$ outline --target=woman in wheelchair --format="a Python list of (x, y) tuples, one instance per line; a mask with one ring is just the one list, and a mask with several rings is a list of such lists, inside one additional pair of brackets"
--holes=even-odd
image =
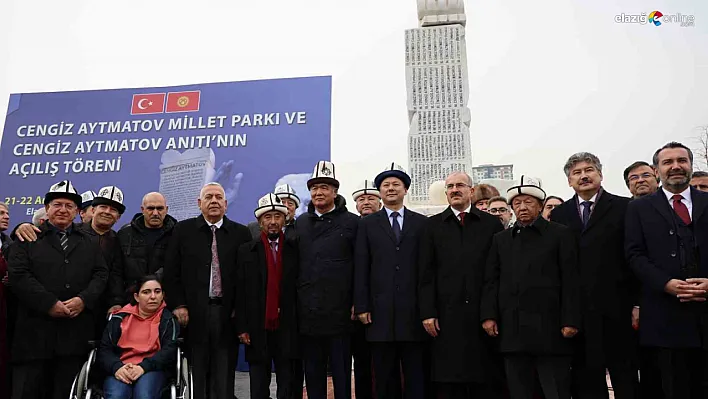
[(171, 312), (166, 309), (161, 283), (155, 275), (143, 277), (136, 285), (137, 289), (132, 302), (110, 316), (100, 344), (97, 361), (100, 367), (108, 375), (103, 383), (104, 399), (159, 399), (162, 388), (167, 384), (168, 373), (175, 365), (179, 328)]

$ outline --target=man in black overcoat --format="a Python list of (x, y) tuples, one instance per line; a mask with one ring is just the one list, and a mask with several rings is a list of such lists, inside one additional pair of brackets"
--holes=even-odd
[(13, 246), (8, 264), (10, 286), (17, 299), (18, 308), (12, 352), (13, 370), (13, 399), (65, 398), (69, 395), (74, 377), (79, 371), (89, 352), (88, 341), (93, 338), (95, 317), (108, 277), (108, 270), (100, 248), (87, 233), (72, 222), (76, 216), (81, 199), (69, 180), (52, 185), (44, 200), (49, 220), (42, 225), (36, 242), (16, 242)]
[(238, 261), (238, 276), (237, 307), (239, 340), (246, 345), (246, 359), (249, 363), (251, 399), (266, 399), (270, 398), (271, 364), (275, 364), (277, 385), (277, 399), (291, 399), (296, 391), (302, 392), (301, 380), (297, 380), (299, 387), (295, 385), (293, 373), (294, 367), (299, 360), (296, 297), (297, 297), (296, 284), (298, 261), (297, 242), (287, 239), (283, 231), (288, 209), (275, 194), (267, 194), (259, 200), (258, 205), (254, 213), (261, 227), (261, 236), (239, 248)]
[(405, 398), (424, 398), (425, 369), (424, 364), (425, 342), (429, 339), (420, 321), (418, 309), (418, 256), (420, 234), (429, 219), (403, 206), (404, 198), (412, 180), (399, 165), (392, 164), (375, 178), (376, 188), (383, 198), (385, 208), (362, 219), (358, 226), (355, 271), (355, 312), (366, 327), (366, 337), (371, 346), (376, 380), (377, 398), (395, 398), (400, 390), (401, 384), (400, 366), (402, 366), (405, 385)]
[(541, 214), (546, 195), (537, 179), (522, 175), (519, 185), (509, 188), (507, 195), (516, 217), (516, 223), (509, 229), (495, 235), (488, 261), (481, 311), (481, 320), (488, 335), (499, 339), (499, 347), (504, 359), (508, 387), (512, 399), (532, 399), (537, 374), (546, 399), (570, 399), (570, 369), (573, 347), (570, 339), (576, 335), (581, 320), (579, 284), (577, 266), (577, 249), (574, 240), (567, 227), (544, 219)]
[(174, 227), (167, 252), (164, 275), (167, 306), (171, 309), (182, 326), (188, 326), (187, 342), (190, 348), (195, 397), (213, 399), (232, 399), (234, 394), (234, 380), (238, 349), (235, 304), (237, 285), (237, 256), (238, 248), (252, 239), (247, 227), (225, 217), (227, 202), (223, 187), (217, 183), (208, 183), (201, 190), (198, 204), (202, 215), (178, 222)]
[(635, 353), (636, 344), (635, 333), (632, 327), (632, 309), (638, 302), (638, 285), (624, 256), (624, 232), (626, 209), (630, 199), (611, 194), (602, 188), (602, 165), (595, 155), (582, 151), (571, 156), (563, 167), (569, 184), (577, 194), (551, 212), (551, 220), (569, 227), (578, 246), (579, 268), (581, 283), (581, 308), (583, 315), (581, 331), (576, 338), (576, 347), (571, 376), (573, 397), (580, 399), (608, 398), (606, 369), (609, 373), (615, 397), (619, 399), (636, 399), (638, 380)]
[[(693, 155), (690, 149), (682, 144), (672, 142), (657, 150), (653, 158), (653, 164), (658, 171), (662, 186), (658, 191), (631, 202), (627, 211), (626, 240), (626, 252), (630, 265), (642, 282), (641, 300), (640, 339), (643, 349), (648, 352), (654, 364), (658, 366), (663, 397), (670, 399), (695, 399), (708, 397), (708, 305), (706, 298), (708, 287), (708, 195), (689, 186), (693, 164)], [(661, 397), (660, 393), (651, 397)]]
[(480, 322), (480, 302), (487, 258), (494, 234), (504, 229), (497, 218), (471, 206), (472, 190), (472, 180), (466, 173), (456, 172), (447, 177), (445, 184), (449, 207), (441, 213), (431, 217), (420, 239), (419, 268), (419, 298), (420, 317), (427, 332), (432, 338), (432, 381), (437, 384), (439, 398), (497, 398), (499, 393), (495, 391), (492, 371), (497, 366), (489, 367), (494, 363), (488, 340)]

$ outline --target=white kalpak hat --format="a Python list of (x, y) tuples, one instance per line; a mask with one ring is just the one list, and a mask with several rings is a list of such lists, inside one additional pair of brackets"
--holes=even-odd
[(380, 200), (381, 195), (371, 180), (365, 180), (359, 184), (357, 190), (352, 193), (353, 200), (356, 201), (360, 196), (365, 195), (376, 195)]
[(63, 180), (51, 186), (48, 193), (45, 195), (44, 202), (45, 206), (53, 200), (58, 198), (62, 198), (72, 200), (79, 207), (81, 206), (82, 198), (77, 192), (70, 180)]
[(93, 200), (92, 203), (93, 206), (102, 205), (108, 205), (113, 207), (118, 210), (119, 214), (123, 214), (125, 210), (125, 205), (123, 204), (124, 198), (123, 194), (121, 190), (115, 186), (107, 186), (100, 189), (99, 192)]
[(256, 219), (258, 219), (267, 212), (272, 211), (279, 211), (286, 216), (288, 215), (288, 211), (287, 207), (283, 204), (278, 196), (272, 193), (268, 193), (259, 199), (257, 207), (254, 212)]
[(334, 164), (328, 161), (319, 161), (315, 167), (311, 178), (307, 182), (308, 191), (312, 185), (320, 183), (328, 184), (334, 186), (335, 188), (339, 188), (340, 184), (336, 177)]
[(92, 205), (92, 202), (96, 195), (97, 194), (90, 190), (81, 194), (81, 199), (82, 201), (80, 207), (82, 210)]
[(284, 184), (279, 186), (275, 187), (274, 192), (279, 199), (283, 199), (288, 198), (293, 200), (296, 204), (296, 208), (299, 207), (301, 202), (295, 191), (289, 184)]
[(507, 190), (507, 197), (509, 204), (516, 196), (524, 194), (532, 196), (538, 199), (542, 202), (546, 199), (546, 193), (541, 187), (541, 180), (537, 178), (522, 175), (519, 184), (512, 187)]

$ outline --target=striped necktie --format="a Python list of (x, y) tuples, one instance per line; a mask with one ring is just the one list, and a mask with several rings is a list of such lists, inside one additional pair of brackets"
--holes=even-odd
[(68, 236), (66, 232), (62, 231), (61, 230), (58, 234), (60, 244), (63, 250), (66, 251), (68, 246)]

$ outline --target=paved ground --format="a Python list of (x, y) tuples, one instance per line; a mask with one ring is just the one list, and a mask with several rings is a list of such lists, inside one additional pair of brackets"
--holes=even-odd
[[(250, 397), (249, 380), (248, 373), (244, 372), (236, 372), (235, 383), (235, 394), (238, 399), (249, 399)], [(333, 398), (332, 379), (328, 377), (328, 399)], [(271, 381), (271, 398), (275, 398), (275, 375), (273, 374)], [(610, 388), (609, 393), (609, 398), (614, 399), (614, 393)], [(607, 380), (608, 386), (612, 386), (608, 375)], [(304, 390), (304, 398), (307, 398), (306, 390)], [(352, 398), (355, 398), (353, 390), (352, 392)], [(354, 384), (352, 380), (352, 390), (354, 386)]]

